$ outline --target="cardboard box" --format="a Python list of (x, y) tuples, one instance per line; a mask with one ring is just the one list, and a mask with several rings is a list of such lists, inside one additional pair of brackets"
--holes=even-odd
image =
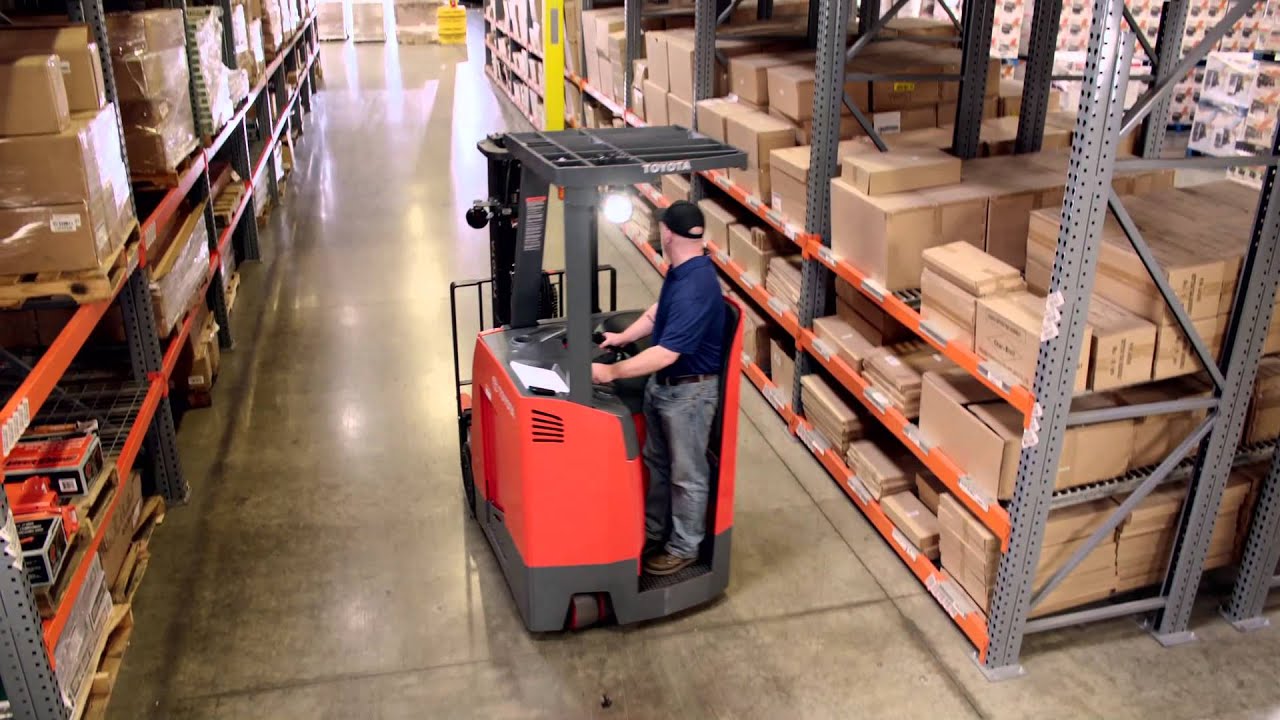
[[(1178, 324), (1165, 324), (1157, 326), (1152, 378), (1158, 380), (1190, 374), (1200, 371), (1203, 367), (1198, 356)], [(1192, 325), (1205, 344), (1211, 356), (1216, 360), (1220, 359), (1224, 343), (1228, 316), (1223, 315), (1207, 319), (1193, 320)]]
[(922, 301), (920, 312), (922, 321), (927, 324), (931, 332), (939, 336), (948, 342), (955, 342), (971, 352), (974, 348), (974, 338), (972, 326), (964, 325), (956, 321), (953, 317), (926, 301)]
[(691, 104), (694, 100), (693, 83), (694, 59), (694, 42), (691, 35), (684, 34), (668, 33), (666, 40), (668, 81), (670, 94)]
[[(669, 124), (668, 105), (668, 93), (658, 84), (649, 79), (643, 82), (644, 93), (643, 91), (646, 122), (650, 125), (661, 126)], [(654, 72), (651, 65), (650, 73)]]
[(724, 251), (729, 253), (729, 227), (737, 223), (737, 216), (716, 200), (704, 199), (697, 202), (704, 215), (705, 227), (704, 238)]
[(935, 476), (930, 471), (917, 472), (915, 485), (917, 495), (924, 506), (936, 516), (939, 511), (940, 497), (947, 492), (946, 486)]
[[(1018, 270), (968, 243), (954, 242), (926, 249), (923, 253), (923, 262), (925, 269), (957, 290), (975, 298), (999, 294), (1023, 289), (1025, 285)], [(969, 308), (962, 306), (966, 313), (963, 317), (969, 317)]]
[(826, 316), (814, 320), (813, 327), (815, 335), (824, 343), (832, 356), (840, 359), (855, 371), (861, 371), (863, 362), (875, 352), (876, 348), (860, 333), (847, 322), (839, 316)]
[(0, 27), (0, 58), (10, 59), (33, 54), (51, 54), (59, 57), (69, 109), (72, 113), (96, 111), (106, 105), (103, 73), (98, 48), (88, 25), (69, 26), (36, 26)]
[(892, 150), (873, 154), (861, 153), (842, 158), (842, 178), (867, 195), (875, 196), (959, 183), (961, 178), (961, 160), (939, 150), (920, 149)]
[(734, 114), (751, 111), (748, 106), (722, 98), (713, 98), (697, 102), (697, 130), (707, 136), (721, 142), (727, 142), (726, 127), (727, 118)]
[[(1138, 468), (1156, 464), (1163, 460), (1181, 440), (1188, 436), (1205, 416), (1207, 410), (1152, 415), (1135, 419), (1133, 446), (1130, 461), (1130, 468)], [(1206, 396), (1209, 391), (1204, 384), (1193, 378), (1181, 378), (1173, 380), (1120, 389), (1111, 395), (1124, 405), (1139, 405), (1181, 398)]]
[(832, 247), (834, 254), (847, 260), (892, 291), (917, 287), (922, 269), (922, 251), (938, 243), (938, 204), (919, 193), (911, 192), (885, 196), (867, 196), (842, 178), (831, 180), (831, 211)]
[(726, 139), (727, 143), (745, 151), (748, 156), (747, 168), (769, 168), (770, 151), (795, 145), (794, 128), (789, 123), (761, 112), (745, 112), (734, 114), (726, 118)]
[(847, 461), (850, 468), (863, 483), (873, 498), (883, 499), (896, 494), (908, 492), (913, 487), (915, 474), (920, 466), (912, 454), (894, 440), (884, 440), (882, 444), (866, 438), (849, 443), (847, 450)]
[(970, 411), (969, 406), (997, 401), (997, 397), (975, 378), (958, 369), (944, 373), (926, 373), (923, 378), (920, 405), (919, 429), (930, 444), (938, 447), (972, 479), (975, 485), (992, 498), (998, 497), (1002, 486), (1011, 490), (1015, 479), (1021, 438), (1021, 423), (1006, 425), (999, 416), (994, 418), (994, 426), (988, 424)]
[(71, 124), (65, 86), (57, 55), (31, 55), (8, 61), (0, 61), (0, 136), (12, 136), (62, 133)]
[(770, 377), (773, 383), (782, 391), (782, 395), (786, 400), (787, 406), (791, 405), (794, 382), (795, 363), (794, 356), (790, 353), (777, 342), (770, 340)]
[(921, 274), (922, 314), (925, 307), (940, 314), (972, 335), (976, 324), (976, 316), (977, 298), (927, 268)]
[(733, 168), (728, 171), (731, 181), (749, 195), (755, 196), (763, 202), (772, 197), (772, 171), (767, 168), (749, 168), (745, 169)]
[[(647, 80), (653, 83), (656, 88), (665, 92), (670, 90), (667, 60), (666, 33), (659, 31), (650, 31), (643, 34), (645, 44), (648, 76)], [(646, 92), (646, 101), (649, 96)]]
[(99, 198), (91, 205), (80, 203), (13, 208), (0, 208), (0, 237), (12, 240), (0, 254), (0, 274), (16, 274), (84, 270), (98, 268), (109, 258), (117, 245), (108, 226), (105, 206)]
[[(812, 64), (795, 64), (793, 65), (780, 65), (767, 68), (768, 102), (770, 108), (797, 122), (807, 120), (813, 117), (814, 92), (814, 68)], [(859, 109), (868, 110), (867, 87), (865, 83), (851, 81), (845, 83), (844, 89)], [(842, 115), (847, 110), (842, 106)]]
[[(66, 131), (56, 134), (0, 138), (0, 166), (6, 170), (0, 173), (0, 197), (5, 205), (45, 206), (79, 203), (88, 205), (106, 214), (96, 219), (113, 230), (130, 201), (131, 190), (121, 151), (115, 109), (111, 108), (75, 115)], [(53, 268), (63, 270), (86, 269), (93, 266)]]
[(778, 254), (771, 248), (759, 248), (750, 239), (750, 228), (743, 225), (732, 225), (730, 228), (729, 257), (742, 268), (744, 272), (753, 272), (759, 283), (765, 282), (767, 277), (769, 262)]
[(767, 374), (770, 369), (770, 321), (752, 308), (751, 304), (739, 298), (739, 303), (742, 307), (743, 331), (742, 352), (763, 371)]
[(670, 125), (693, 129), (694, 123), (694, 118), (693, 105), (674, 94), (669, 94), (667, 98), (667, 106), (668, 124)]
[(837, 302), (837, 312), (874, 345), (883, 346), (900, 341), (917, 339), (916, 333), (900, 323), (891, 315), (860, 291), (837, 277), (835, 284), (837, 296), (842, 302)]
[[(1026, 292), (983, 298), (978, 301), (975, 329), (975, 349), (980, 356), (998, 364), (1010, 373), (1016, 382), (1030, 388), (1033, 384), (1044, 321), (1044, 299)], [(1075, 388), (1078, 393), (1087, 387), (1087, 364), (1090, 356), (1091, 332), (1086, 326), (1081, 343), (1082, 350), (1077, 369)]]
[(1088, 388), (1095, 391), (1105, 390), (1145, 382), (1151, 379), (1156, 343), (1156, 326), (1101, 297), (1093, 296), (1090, 301), (1088, 320), (1093, 339), (1088, 368)]
[(117, 507), (103, 532), (99, 553), (108, 585), (114, 583), (127, 556), (142, 507), (141, 476), (137, 473), (131, 473), (127, 479), (123, 479), (119, 492), (121, 493)]
[(728, 59), (728, 73), (729, 91), (739, 98), (758, 105), (769, 105), (767, 72), (769, 68), (796, 62), (791, 56), (773, 53), (753, 53)]
[(661, 181), (661, 187), (663, 196), (667, 199), (672, 202), (679, 200), (689, 200), (690, 194), (690, 181), (686, 176), (674, 174), (663, 175)]
[(888, 496), (881, 501), (882, 510), (899, 531), (923, 553), (930, 558), (936, 560), (939, 556), (939, 538), (940, 528), (937, 517), (914, 495), (909, 492), (903, 492)]

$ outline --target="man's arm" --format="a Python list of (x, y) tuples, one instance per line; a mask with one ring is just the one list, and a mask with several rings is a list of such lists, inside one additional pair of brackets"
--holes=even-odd
[(621, 333), (604, 333), (605, 340), (600, 347), (619, 347), (634, 342), (651, 334), (653, 329), (658, 303), (654, 303), (639, 317)]
[(651, 346), (651, 347), (628, 359), (609, 365), (596, 363), (592, 365), (593, 383), (605, 383), (620, 379), (632, 378), (651, 374), (669, 366), (679, 359), (680, 354), (661, 346)]

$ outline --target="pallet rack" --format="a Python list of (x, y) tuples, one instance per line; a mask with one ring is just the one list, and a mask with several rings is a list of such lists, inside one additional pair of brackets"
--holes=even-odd
[[(1125, 30), (1123, 0), (1094, 0), (1083, 94), (1072, 143), (1063, 221), (1051, 277), (1050, 295), (1061, 300), (1055, 336), (1042, 343), (1032, 387), (1019, 386), (1000, 367), (951, 342), (919, 317), (915, 292), (890, 293), (830, 249), (829, 179), (836, 170), (839, 118), (846, 64), (906, 2), (897, 0), (882, 17), (879, 0), (863, 0), (858, 6), (859, 34), (850, 46), (845, 37), (852, 9), (850, 0), (812, 0), (807, 37), (817, 51), (808, 205), (803, 218), (784, 216), (717, 173), (705, 173), (690, 183), (694, 199), (705, 197), (713, 185), (798, 246), (804, 258), (800, 307), (789, 308), (713, 246), (707, 249), (722, 272), (796, 342), (796, 385), (779, 389), (753, 364), (744, 362), (744, 372), (920, 580), (975, 647), (975, 661), (990, 680), (1021, 675), (1018, 659), (1025, 634), (1136, 613), (1160, 643), (1170, 645), (1194, 639), (1188, 627), (1214, 522), (1231, 466), (1272, 456), (1274, 443), (1239, 449), (1244, 420), (1280, 278), (1280, 199), (1276, 195), (1277, 144), (1267, 156), (1161, 159), (1172, 87), (1253, 3), (1236, 0), (1196, 48), (1181, 51), (1189, 0), (1168, 0), (1154, 44)], [(1014, 497), (1004, 505), (974, 489), (965, 473), (811, 333), (812, 320), (825, 309), (832, 275), (842, 279), (1023, 413), (1025, 429)], [(1110, 183), (1114, 169), (1225, 168), (1237, 165), (1264, 165), (1267, 172), (1220, 362), (1213, 362)], [(924, 462), (1001, 541), (1002, 553), (988, 615), (981, 612), (953, 580), (904, 540), (857, 479), (805, 420), (798, 381), (821, 366)], [(1211, 399), (1189, 398), (1091, 413), (1070, 413), (1071, 391), (1099, 253), (1101, 219), (1113, 213), (1214, 380)], [(1031, 620), (1029, 611), (1157, 486), (1175, 480), (1187, 483), (1187, 493), (1165, 579), (1156, 593)], [(1205, 408), (1209, 417), (1162, 462), (1105, 482), (1055, 493), (1053, 483), (1067, 426)], [(1256, 627), (1267, 589), (1280, 584), (1280, 459), (1276, 459), (1262, 488), (1234, 595), (1223, 613), (1242, 627)], [(977, 154), (994, 0), (966, 1), (960, 20), (962, 59), (960, 75), (923, 78), (961, 82), (952, 151), (965, 159)], [(1047, 116), (1061, 0), (1040, 0), (1033, 15), (1016, 148), (1019, 153), (1040, 150)], [(1044, 586), (1032, 589), (1049, 509), (1125, 493), (1129, 496)], [(710, 97), (717, 18), (711, 0), (695, 0), (694, 98)], [(1123, 107), (1132, 54), (1139, 41), (1153, 61), (1151, 85), (1130, 108)], [(629, 108), (630, 96), (616, 104), (576, 75), (567, 78), (630, 125), (644, 124)], [(640, 35), (641, 0), (625, 0), (628, 73)], [(1117, 159), (1117, 139), (1131, 132), (1142, 132), (1141, 158)], [(626, 234), (659, 273), (666, 263), (630, 228)], [(881, 149), (887, 144), (853, 106), (850, 110)], [(647, 184), (637, 189), (659, 207), (666, 201)], [(859, 76), (862, 80), (897, 80), (893, 75)]]
[[(256, 223), (246, 211), (253, 199), (253, 188), (266, 177), (272, 197), (279, 200), (275, 172), (265, 172), (286, 129), (301, 124), (303, 113), (311, 108), (318, 51), (313, 12), (283, 46), (229, 122), (192, 154), (175, 186), (168, 189), (138, 226), (137, 237), (130, 240), (126, 270), (108, 299), (77, 306), (65, 328), (9, 392), (0, 415), (4, 441), (0, 459), (7, 456), (24, 430), (35, 422), (98, 419), (105, 456), (123, 479), (141, 462), (146, 484), (171, 504), (184, 504), (191, 492), (179, 462), (173, 409), (169, 397), (169, 382), (197, 312), (192, 309), (167, 339), (157, 336), (147, 273), (146, 247), (188, 200), (211, 200), (210, 161), (224, 156), (245, 187), (229, 223), (217, 232), (211, 203), (206, 203), (205, 220), (210, 232), (210, 263), (200, 291), (218, 324), (220, 346), (231, 347), (232, 337), (223, 280), (223, 258), (232, 253), (236, 262), (260, 258)], [(15, 522), (6, 497), (0, 494), (0, 521), (6, 529), (5, 564), (0, 571), (0, 680), (15, 718), (68, 718), (72, 712), (63, 699), (53, 667), (53, 652), (91, 567), (88, 561), (76, 567), (54, 617), (41, 621), (15, 540)], [(132, 376), (128, 382), (89, 382), (75, 376), (71, 365), (107, 311), (117, 301), (122, 311)], [(108, 103), (116, 99), (102, 0), (69, 0), (66, 7), (70, 20), (89, 25), (98, 43)], [(117, 493), (88, 540), (84, 558), (93, 558), (118, 503)], [(223, 62), (236, 68), (230, 22), (224, 24)], [(219, 0), (225, 17), (231, 17), (231, 0)], [(170, 0), (167, 7), (186, 10), (184, 0)], [(255, 119), (248, 118), (250, 108), (256, 108)]]

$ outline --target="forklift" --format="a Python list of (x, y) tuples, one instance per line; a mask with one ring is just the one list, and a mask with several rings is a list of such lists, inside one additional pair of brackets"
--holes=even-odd
[[(742, 333), (739, 307), (726, 297), (725, 356), (720, 372), (720, 399), (707, 448), (712, 471), (706, 534), (696, 563), (674, 575), (658, 577), (641, 572), (647, 471), (642, 456), (646, 430), (642, 410), (646, 377), (594, 386), (590, 364), (616, 362), (645, 350), (647, 339), (619, 349), (600, 350), (603, 333), (625, 330), (644, 310), (616, 310), (616, 279), (611, 268), (598, 268), (596, 223), (601, 189), (659, 181), (662, 175), (746, 166), (744, 152), (679, 127), (585, 129), (493, 135), (477, 144), (488, 163), (488, 198), (476, 202), (465, 217), (473, 228), (489, 227), (491, 278), (450, 285), (461, 470), (467, 509), (481, 527), (503, 571), (525, 625), (534, 633), (582, 628), (610, 619), (624, 625), (664, 617), (718, 598), (729, 582)], [(547, 272), (542, 266), (548, 196), (557, 187), (564, 200), (565, 271)], [(481, 330), (475, 338), (470, 380), (461, 377), (458, 319), (459, 293), (475, 292)], [(599, 309), (599, 279), (603, 270), (610, 280), (609, 311)], [(485, 300), (492, 310), (486, 323)]]

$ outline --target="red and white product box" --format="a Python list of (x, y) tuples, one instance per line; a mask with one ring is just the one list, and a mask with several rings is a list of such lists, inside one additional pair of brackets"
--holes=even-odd
[(70, 437), (21, 441), (16, 445), (5, 463), (5, 483), (20, 482), (35, 476), (47, 476), (51, 487), (62, 497), (84, 494), (103, 468), (104, 460), (100, 442), (96, 433)]

